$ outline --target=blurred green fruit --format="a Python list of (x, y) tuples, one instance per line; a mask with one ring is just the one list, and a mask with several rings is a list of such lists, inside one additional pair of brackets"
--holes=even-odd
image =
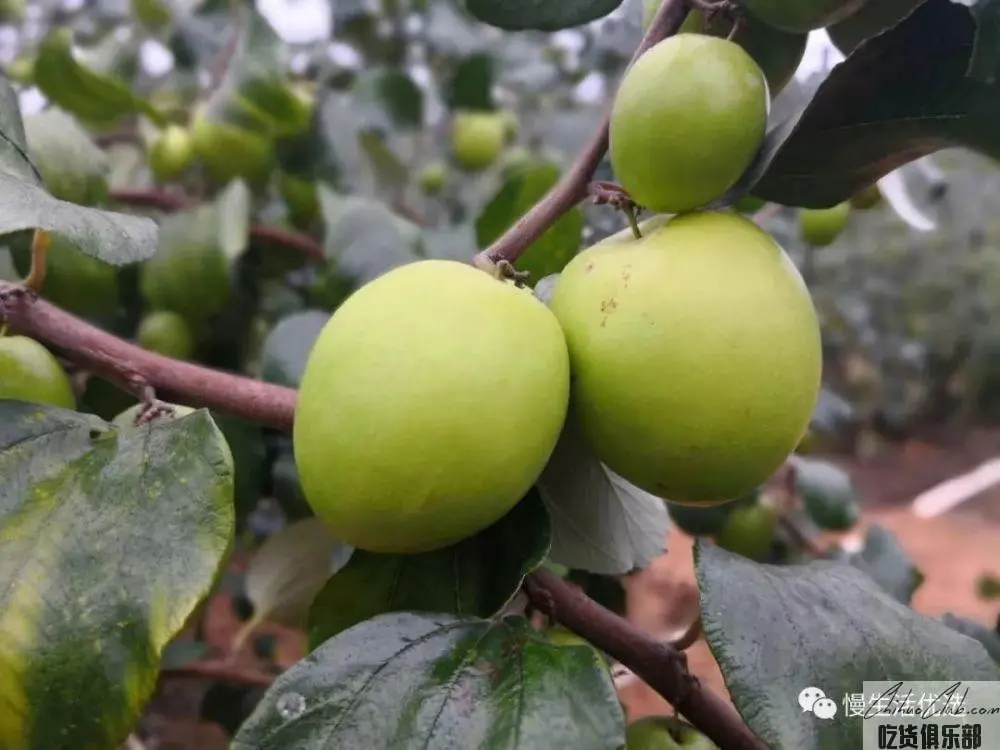
[(182, 315), (196, 336), (209, 319), (224, 308), (232, 294), (228, 260), (220, 248), (213, 244), (173, 242), (161, 245), (159, 251), (140, 267), (140, 291), (152, 311), (171, 311)]
[(846, 56), (852, 52), (864, 41), (895, 25), (919, 6), (923, 0), (867, 0), (858, 10), (837, 23), (828, 26), (826, 30), (833, 44)]
[(464, 169), (471, 172), (480, 171), (490, 166), (500, 154), (505, 144), (507, 125), (502, 113), (490, 111), (473, 111), (467, 110), (457, 112), (453, 115), (452, 126), (452, 153), (457, 163)]
[(716, 505), (752, 492), (782, 464), (807, 428), (818, 397), (822, 365), (820, 331), (816, 311), (799, 272), (773, 238), (747, 218), (729, 211), (688, 214), (671, 218), (636, 241), (628, 236), (611, 238), (580, 253), (565, 268), (556, 282), (550, 306), (565, 331), (573, 369), (573, 406), (584, 434), (600, 459), (619, 475), (656, 496), (689, 505)]
[(503, 157), (503, 178), (507, 180), (511, 179), (519, 171), (531, 165), (535, 159), (530, 149), (523, 147), (515, 147), (508, 150)]
[(846, 227), (851, 211), (851, 205), (849, 200), (829, 208), (819, 209), (800, 208), (798, 213), (800, 233), (803, 242), (814, 247), (824, 247), (833, 243), (840, 235)]
[(430, 163), (424, 166), (420, 171), (418, 175), (418, 183), (425, 194), (432, 195), (438, 194), (443, 188), (447, 179), (447, 166), (444, 162), (439, 160)]
[(765, 134), (769, 105), (767, 83), (758, 65), (740, 46), (724, 39), (697, 34), (684, 34), (663, 40), (641, 56), (623, 78), (614, 101), (610, 125), (610, 159), (616, 178), (638, 204), (661, 214), (687, 212), (717, 199), (737, 181), (758, 151)]
[(250, 183), (259, 183), (265, 179), (273, 165), (273, 143), (262, 134), (224, 122), (209, 120), (205, 114), (199, 113), (193, 119), (191, 134), (194, 151), (204, 163), (213, 179), (221, 183), (226, 183), (241, 177)]
[[(60, 235), (51, 234), (46, 256), (46, 274), (41, 293), (43, 298), (68, 311), (84, 317), (97, 317), (113, 315), (117, 310), (119, 303), (118, 271), (115, 267), (82, 252)], [(31, 262), (31, 246), (33, 231), (25, 231), (8, 237), (8, 246), (17, 271), (23, 277), (29, 273)]]
[[(808, 40), (808, 32), (789, 33), (768, 25), (750, 16), (745, 16), (740, 22), (733, 41), (745, 50), (761, 68), (767, 80), (771, 97), (777, 96), (793, 77), (803, 58)], [(696, 10), (690, 12), (679, 32), (708, 34), (719, 38), (729, 38), (733, 23), (719, 14), (709, 23), (704, 12)]]
[(172, 19), (170, 10), (168, 6), (158, 0), (131, 0), (131, 4), (132, 14), (149, 30), (156, 31), (169, 24)]
[[(752, 16), (775, 28), (791, 32), (806, 32), (830, 26), (848, 17), (864, 4), (867, 0), (743, 0), (743, 4)], [(870, 0), (876, 2), (881, 0)]]
[(0, 23), (12, 25), (19, 25), (23, 23), (25, 19), (26, 7), (26, 0), (0, 0)]
[(344, 543), (373, 552), (408, 554), (441, 548), (472, 536), (498, 520), (525, 496), (546, 464), (562, 430), (569, 396), (569, 365), (565, 342), (556, 319), (529, 290), (502, 282), (462, 261), (424, 260), (397, 267), (359, 289), (339, 307), (322, 330), (311, 351), (300, 384), (293, 436), (294, 455), (304, 493), (315, 512)]
[(67, 374), (53, 354), (39, 342), (27, 337), (18, 335), (0, 336), (0, 398), (50, 405), (73, 410), (76, 405), (76, 399)]
[(136, 335), (136, 340), (139, 346), (147, 350), (169, 357), (182, 360), (188, 360), (194, 355), (195, 341), (188, 325), (182, 316), (174, 312), (164, 310), (148, 314), (141, 320)]
[(320, 216), (320, 206), (316, 181), (281, 172), (279, 176), (279, 188), (288, 211), (288, 218), (294, 226), (300, 229), (305, 229), (311, 226)]
[(658, 716), (648, 716), (631, 723), (626, 729), (626, 750), (718, 750), (717, 746), (692, 726), (674, 717)]
[(671, 519), (678, 528), (692, 536), (709, 536), (718, 533), (724, 526), (730, 514), (738, 507), (755, 504), (759, 493), (755, 491), (747, 496), (724, 504), (709, 506), (692, 506), (666, 501), (667, 508)]
[(721, 547), (751, 560), (762, 561), (768, 556), (774, 539), (778, 516), (777, 511), (770, 506), (760, 503), (747, 507), (737, 508), (731, 513), (722, 529), (716, 536), (716, 542)]
[(766, 205), (766, 201), (751, 195), (745, 195), (733, 204), (733, 208), (743, 214), (754, 214)]
[(150, 147), (148, 157), (151, 170), (157, 181), (161, 183), (171, 182), (180, 176), (191, 164), (195, 157), (193, 139), (187, 128), (174, 124), (170, 124), (162, 131), (158, 135)]
[(877, 184), (873, 184), (855, 193), (850, 200), (851, 207), (858, 210), (869, 210), (880, 205), (883, 199), (879, 188)]
[(34, 58), (26, 55), (21, 55), (13, 60), (6, 66), (5, 71), (7, 77), (14, 81), (23, 85), (28, 85), (32, 83), (34, 74)]

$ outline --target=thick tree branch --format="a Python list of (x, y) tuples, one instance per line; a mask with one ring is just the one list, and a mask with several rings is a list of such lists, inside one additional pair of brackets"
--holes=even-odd
[[(480, 258), (494, 264), (501, 260), (513, 263), (559, 218), (586, 197), (588, 184), (608, 148), (611, 107), (609, 103), (600, 126), (592, 138), (576, 158), (570, 169), (545, 197), (515, 223), (491, 245), (479, 254)], [(689, 10), (688, 0), (664, 0), (651, 22), (646, 33), (629, 63), (629, 68), (648, 49), (663, 39), (676, 33), (682, 24)]]
[(665, 698), (696, 727), (724, 750), (768, 750), (745, 724), (732, 706), (705, 686), (688, 671), (684, 654), (671, 646), (653, 639), (633, 625), (596, 602), (549, 571), (537, 570), (526, 579), (524, 587), (534, 606), (624, 665)]
[(40, 299), (17, 293), (21, 286), (0, 280), (0, 313), (11, 330), (37, 339), (64, 354), (67, 358), (127, 387), (140, 383), (155, 388), (159, 397), (178, 403), (215, 409), (281, 430), (291, 431), (297, 394), (295, 390), (173, 359), (150, 352), (100, 329)]
[[(183, 193), (159, 190), (133, 189), (122, 189), (110, 192), (111, 200), (124, 204), (141, 207), (155, 208), (166, 211), (177, 211), (186, 208), (190, 203)], [(249, 229), (251, 237), (264, 241), (275, 243), (294, 250), (314, 259), (321, 260), (325, 257), (319, 242), (304, 234), (254, 222)]]

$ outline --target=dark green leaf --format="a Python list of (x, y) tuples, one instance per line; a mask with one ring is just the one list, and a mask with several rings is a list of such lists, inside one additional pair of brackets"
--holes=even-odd
[(549, 0), (465, 0), (466, 7), (471, 14), (483, 22), (507, 30), (524, 30), (533, 29), (551, 31), (582, 25), (607, 15), (621, 5), (622, 0), (560, 0), (556, 2)]
[(499, 611), (519, 589), (525, 575), (540, 566), (549, 550), (551, 531), (545, 507), (536, 493), (532, 492), (501, 519), (478, 535), (447, 548), (416, 555), (388, 555), (356, 550), (348, 564), (333, 576), (315, 598), (309, 617), (309, 642), (314, 648), (328, 639), (367, 619), (386, 612), (399, 611), (437, 612), (488, 617)]
[(233, 750), (319, 750), (323, 748), (376, 748), (387, 750), (425, 750), (429, 748), (501, 748), (517, 750), (563, 747), (575, 750), (618, 750), (624, 746), (624, 716), (608, 671), (594, 648), (554, 645), (518, 616), (496, 622), (443, 614), (390, 613), (362, 623), (328, 641), (277, 679), (234, 739)]
[(856, 524), (860, 516), (860, 509), (853, 484), (847, 472), (829, 462), (803, 458), (795, 456), (793, 460), (796, 490), (802, 499), (806, 510), (813, 521), (822, 529), (834, 531), (846, 531)]
[(141, 113), (157, 124), (163, 126), (167, 122), (162, 113), (143, 99), (136, 96), (124, 81), (110, 76), (101, 74), (81, 64), (74, 58), (72, 48), (73, 34), (71, 29), (63, 27), (52, 30), (40, 44), (34, 66), (34, 83), (45, 96), (65, 110), (90, 123), (101, 124), (110, 123), (127, 114)]
[(424, 108), (423, 93), (411, 77), (401, 70), (391, 69), (376, 69), (361, 75), (355, 83), (355, 89), (358, 96), (374, 100), (382, 107), (391, 122), (400, 128), (420, 128), (424, 121)]
[(975, 0), (970, 7), (976, 19), (977, 25), (973, 54), (968, 74), (987, 83), (993, 82), (1000, 62), (1000, 4), (994, 0)]
[(451, 109), (491, 110), (495, 108), (493, 97), (494, 76), (493, 71), (493, 59), (490, 54), (480, 53), (469, 56), (461, 61), (454, 69), (445, 85), (444, 98), (446, 105)]
[(227, 414), (209, 412), (221, 431), (232, 453), (235, 470), (235, 507), (238, 514), (237, 520), (238, 528), (242, 526), (246, 516), (256, 505), (261, 495), (266, 451), (261, 427), (253, 423)]
[[(524, 165), (509, 175), (498, 192), (485, 207), (476, 222), (477, 239), (480, 247), (486, 247), (500, 236), (544, 196), (559, 180), (561, 169), (555, 164), (542, 160), (536, 160)], [(580, 248), (583, 226), (583, 215), (577, 207), (565, 214), (540, 236), (515, 263), (517, 269), (531, 273), (528, 283), (533, 283), (550, 274), (560, 272)]]
[(860, 46), (846, 61), (834, 68), (801, 110), (772, 129), (757, 161), (726, 199), (738, 198), (751, 188), (758, 198), (794, 206), (829, 207), (846, 200), (862, 188), (910, 161), (950, 146), (965, 146), (995, 157), (1000, 155), (1000, 130), (994, 126), (1000, 113), (1000, 82), (987, 83), (968, 76), (977, 24), (969, 7), (949, 0), (928, 0), (900, 24)]
[(982, 643), (993, 660), (1000, 665), (1000, 634), (997, 630), (988, 628), (980, 623), (963, 617), (959, 617), (949, 612), (944, 614), (941, 619), (944, 624), (953, 629)]
[(861, 692), (863, 680), (996, 680), (996, 671), (984, 648), (977, 642), (955, 632), (933, 618), (921, 615), (887, 595), (867, 576), (847, 564), (823, 561), (787, 566), (759, 565), (704, 540), (697, 540), (695, 550), (696, 573), (701, 595), (701, 619), (705, 637), (721, 668), (729, 692), (742, 717), (769, 747), (778, 750), (842, 750), (859, 746), (861, 723), (840, 713), (831, 721), (818, 721), (803, 712), (796, 698), (805, 687), (818, 687), (838, 701), (842, 695)]
[(405, 187), (409, 178), (409, 170), (388, 144), (387, 139), (384, 134), (377, 130), (368, 128), (358, 131), (358, 140), (361, 150), (366, 156), (374, 174), (376, 183), (380, 189), (392, 192)]
[(0, 564), (0, 632), (4, 657), (0, 660), (5, 708), (0, 715), (0, 747), (12, 748), (116, 747), (132, 729), (156, 684), (161, 653), (209, 591), (233, 541), (233, 464), (222, 435), (206, 411), (121, 432), (99, 419), (74, 412), (0, 400), (0, 535), (5, 539)]
[(320, 332), (330, 318), (330, 313), (314, 310), (307, 310), (289, 316), (278, 322), (270, 331), (263, 345), (260, 376), (263, 380), (291, 387), (298, 387), (310, 352)]
[(620, 575), (644, 568), (665, 551), (670, 521), (664, 501), (635, 487), (606, 468), (592, 453), (587, 445), (571, 411), (552, 456), (537, 483), (537, 487), (548, 508), (552, 522), (552, 539), (551, 560), (569, 567), (607, 575)]
[(863, 548), (859, 552), (848, 556), (847, 561), (867, 574), (890, 595), (905, 604), (910, 602), (914, 593), (924, 580), (924, 576), (903, 549), (894, 535), (882, 526), (873, 523), (866, 530)]

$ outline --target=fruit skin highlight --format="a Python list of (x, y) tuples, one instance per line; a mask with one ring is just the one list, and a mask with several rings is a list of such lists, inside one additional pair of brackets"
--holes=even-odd
[(549, 305), (566, 333), (573, 373), (572, 404), (585, 435), (598, 457), (617, 473), (648, 492), (676, 503), (712, 505), (745, 496), (766, 480), (794, 449), (808, 426), (819, 392), (822, 367), (820, 333), (815, 307), (799, 273), (777, 242), (751, 221), (732, 211), (688, 214), (670, 219), (638, 240), (619, 234), (584, 251), (571, 261), (558, 279)]
[(340, 540), (359, 548), (381, 553), (415, 553), (440, 548), (476, 534), (505, 515), (527, 492), (548, 461), (563, 426), (569, 399), (569, 359), (559, 322), (531, 292), (497, 280), (470, 265), (456, 261), (424, 260), (395, 268), (355, 292), (338, 308), (321, 332), (308, 359), (300, 386), (293, 436), (294, 455), (304, 495), (316, 513)]
[(73, 410), (76, 405), (76, 399), (66, 372), (51, 352), (39, 342), (25, 336), (9, 335), (0, 337), (0, 399), (9, 399), (55, 406)]
[(737, 181), (756, 154), (765, 136), (770, 99), (764, 73), (749, 54), (733, 42), (707, 35), (686, 33), (667, 38), (647, 51), (623, 77), (613, 105), (609, 134), (609, 154), (615, 176), (635, 202), (656, 212), (677, 213), (693, 210), (718, 198)]

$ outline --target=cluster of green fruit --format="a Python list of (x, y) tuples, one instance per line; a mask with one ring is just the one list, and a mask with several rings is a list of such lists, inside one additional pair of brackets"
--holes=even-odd
[[(465, 172), (476, 173), (487, 169), (497, 162), (503, 151), (516, 140), (521, 127), (515, 112), (508, 110), (479, 110), (465, 109), (452, 113), (450, 124), (450, 156), (455, 165)], [(418, 172), (418, 184), (427, 195), (435, 195), (443, 189), (447, 180), (448, 164), (443, 160), (437, 159), (427, 164)], [(525, 158), (525, 151), (511, 149), (504, 166), (511, 168)]]
[(416, 553), (446, 546), (477, 533), (507, 513), (540, 477), (571, 412), (596, 456), (613, 471), (653, 495), (688, 505), (718, 505), (746, 495), (769, 477), (793, 451), (807, 429), (819, 392), (821, 370), (820, 330), (812, 300), (796, 268), (771, 236), (737, 212), (694, 210), (724, 193), (738, 177), (762, 142), (770, 97), (760, 67), (735, 43), (708, 36), (683, 33), (650, 49), (625, 76), (615, 101), (611, 124), (611, 159), (623, 186), (645, 205), (681, 216), (658, 216), (643, 223), (639, 239), (624, 231), (576, 255), (557, 279), (548, 307), (527, 289), (462, 263), (430, 259), (396, 268), (356, 291), (338, 308), (320, 334), (304, 369), (295, 423), (294, 450), (304, 493), (315, 511), (345, 543), (375, 552)]

